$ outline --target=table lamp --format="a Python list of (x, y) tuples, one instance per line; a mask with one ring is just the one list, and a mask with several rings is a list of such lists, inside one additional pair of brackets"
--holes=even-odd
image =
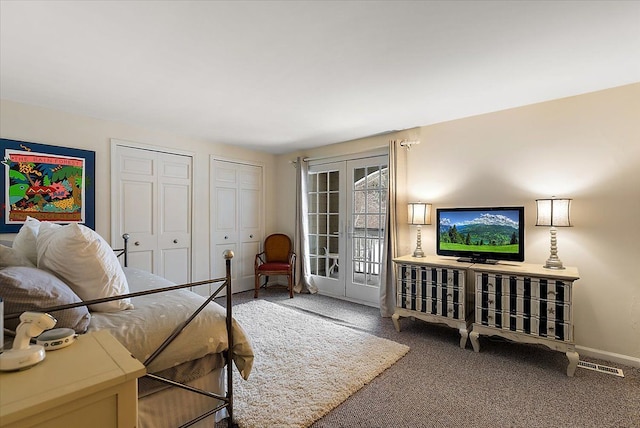
[(543, 267), (550, 269), (564, 269), (562, 261), (558, 258), (557, 251), (557, 231), (556, 227), (568, 227), (572, 226), (570, 222), (570, 207), (571, 199), (563, 198), (557, 198), (553, 197), (549, 199), (536, 199), (537, 211), (537, 215), (536, 226), (550, 226), (551, 243), (550, 248), (550, 256)]
[(424, 257), (424, 253), (421, 247), (421, 226), (431, 224), (431, 204), (430, 204), (420, 202), (408, 203), (408, 224), (417, 226), (417, 245), (412, 257)]

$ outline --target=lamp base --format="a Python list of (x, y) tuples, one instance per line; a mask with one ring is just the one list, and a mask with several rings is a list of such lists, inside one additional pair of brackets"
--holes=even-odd
[(560, 270), (565, 268), (564, 267), (562, 262), (559, 258), (557, 254), (557, 239), (556, 235), (557, 231), (555, 227), (552, 226), (550, 229), (550, 255), (545, 264), (543, 268)]
[(563, 265), (562, 261), (557, 258), (549, 258), (543, 267), (549, 269), (561, 270), (566, 268)]
[(413, 257), (417, 258), (421, 258), (425, 256), (425, 255), (421, 247), (421, 225), (417, 225), (417, 238), (416, 249), (414, 250)]

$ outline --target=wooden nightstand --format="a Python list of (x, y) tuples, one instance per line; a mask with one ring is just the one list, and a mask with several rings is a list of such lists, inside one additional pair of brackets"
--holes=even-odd
[(45, 360), (30, 369), (17, 372), (0, 372), (0, 426), (8, 428), (17, 427), (31, 427), (64, 428), (84, 426), (94, 428), (109, 427), (132, 428), (137, 426), (137, 379), (146, 373), (145, 367), (124, 347), (105, 330), (79, 336), (73, 345), (57, 350), (47, 352)]

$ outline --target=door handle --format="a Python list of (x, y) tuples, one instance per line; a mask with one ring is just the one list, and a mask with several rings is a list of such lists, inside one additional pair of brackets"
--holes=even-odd
[(137, 241), (133, 244), (136, 246), (140, 246), (140, 242), (138, 241)]
[(224, 236), (224, 239), (227, 240), (228, 238), (228, 236)]
[(177, 238), (176, 240), (175, 238), (173, 241), (174, 244), (177, 244), (178, 242)]
[(252, 233), (249, 237), (252, 239), (254, 236)]

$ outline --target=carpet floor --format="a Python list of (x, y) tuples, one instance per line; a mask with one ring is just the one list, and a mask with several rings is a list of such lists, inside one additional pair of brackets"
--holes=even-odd
[[(481, 336), (481, 351), (475, 354), (468, 343), (466, 350), (460, 348), (458, 329), (407, 319), (401, 319), (402, 332), (396, 331), (390, 318), (381, 318), (378, 309), (318, 295), (297, 295), (291, 300), (285, 290), (275, 289), (261, 290), (259, 300), (267, 300), (303, 313), (315, 314), (332, 322), (407, 345), (412, 348), (405, 356), (339, 405), (312, 424), (311, 428), (356, 428), (503, 427), (528, 428), (546, 427), (581, 428), (640, 428), (640, 369), (581, 356), (579, 359), (624, 369), (624, 378), (578, 368), (574, 377), (566, 377), (566, 355), (540, 346), (513, 343), (505, 340)], [(234, 306), (255, 300), (251, 291), (234, 294)], [(280, 403), (285, 409), (289, 403)], [(223, 421), (218, 427), (226, 427)]]
[(266, 427), (299, 428), (307, 427), (334, 408), (393, 364), (409, 351), (409, 347), (328, 321), (320, 317), (306, 314), (262, 299), (235, 306), (233, 314), (251, 339), (255, 354), (254, 368), (247, 382), (236, 376), (234, 380), (234, 400), (235, 420), (241, 428), (259, 428)]

